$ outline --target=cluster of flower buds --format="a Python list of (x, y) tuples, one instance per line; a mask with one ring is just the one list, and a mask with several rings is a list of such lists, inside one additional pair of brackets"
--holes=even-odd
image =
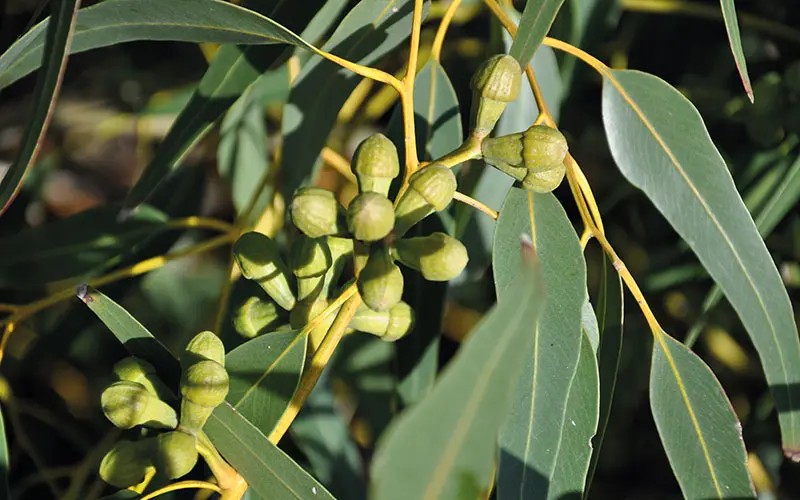
[[(348, 262), (358, 260), (360, 272), (356, 283), (364, 304), (357, 312), (350, 325), (351, 329), (376, 335), (387, 341), (396, 340), (409, 332), (413, 325), (413, 310), (402, 301), (403, 276), (397, 262), (419, 271), (428, 280), (447, 281), (461, 273), (468, 260), (466, 249), (458, 240), (442, 233), (421, 237), (403, 238), (408, 231), (426, 217), (447, 207), (452, 200), (456, 189), (456, 179), (450, 168), (436, 164), (428, 165), (411, 175), (407, 188), (394, 203), (388, 197), (391, 183), (401, 172), (397, 151), (392, 142), (380, 133), (363, 140), (355, 152), (352, 169), (358, 181), (359, 192), (346, 209), (339, 204), (331, 191), (313, 187), (301, 188), (295, 193), (290, 209), (292, 222), (301, 233), (291, 246), (290, 258), (284, 260), (275, 241), (260, 233), (245, 233), (234, 246), (235, 257), (244, 277), (256, 281), (278, 307), (260, 298), (250, 298), (236, 311), (234, 325), (241, 334), (248, 337), (280, 328), (281, 309), (289, 312), (289, 323), (292, 328), (301, 328), (329, 306), (341, 275)], [(315, 349), (335, 318), (331, 313), (310, 332), (311, 348)]]
[(566, 171), (564, 164), (568, 149), (566, 139), (558, 130), (542, 125), (534, 125), (524, 132), (493, 138), (488, 137), (507, 104), (515, 100), (519, 93), (522, 69), (514, 57), (507, 55), (496, 55), (484, 62), (472, 78), (473, 104), (471, 120), (472, 136), (480, 142), (482, 158), (486, 163), (495, 167), (519, 181), (525, 189), (537, 192), (550, 192), (562, 182)]
[(117, 379), (102, 393), (101, 404), (104, 414), (116, 426), (124, 430), (140, 426), (165, 432), (147, 436), (136, 441), (124, 440), (117, 443), (102, 459), (99, 470), (102, 479), (113, 486), (124, 488), (140, 483), (151, 468), (170, 479), (182, 477), (193, 469), (198, 459), (197, 435), (215, 407), (223, 401), (228, 391), (228, 375), (224, 368), (224, 348), (218, 337), (211, 332), (202, 332), (192, 339), (186, 348), (181, 361), (185, 368), (181, 382), (180, 418), (172, 405), (175, 401), (167, 387), (156, 374), (154, 367), (145, 361), (134, 357), (124, 358), (113, 367)]

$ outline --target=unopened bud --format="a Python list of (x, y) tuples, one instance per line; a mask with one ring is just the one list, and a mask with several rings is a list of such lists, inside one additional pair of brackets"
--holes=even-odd
[(458, 240), (444, 233), (437, 232), (427, 236), (401, 239), (395, 242), (394, 256), (403, 264), (421, 272), (424, 278), (430, 281), (448, 281), (459, 275), (466, 266), (468, 259), (466, 247)]
[(474, 75), (470, 83), (473, 93), (473, 99), (471, 117), (472, 131), (474, 135), (482, 138), (489, 135), (508, 103), (516, 99), (520, 91), (522, 69), (515, 57), (504, 54), (491, 57), (484, 62)]
[(400, 302), (402, 296), (404, 283), (402, 273), (393, 260), (386, 248), (376, 247), (371, 252), (364, 268), (361, 272), (358, 279), (358, 288), (363, 301), (371, 309), (378, 311), (387, 311)]
[(233, 253), (245, 279), (255, 280), (274, 301), (286, 310), (291, 310), (295, 303), (295, 298), (289, 280), (289, 271), (280, 254), (277, 244), (267, 236), (257, 232), (249, 232), (242, 235), (234, 246)]
[(394, 226), (395, 222), (394, 208), (391, 202), (385, 195), (374, 192), (363, 192), (351, 201), (347, 213), (347, 224), (350, 231), (357, 240), (369, 242), (377, 241), (387, 236)]
[(438, 164), (431, 164), (414, 173), (409, 180), (409, 187), (398, 201), (395, 211), (395, 235), (400, 237), (421, 220), (435, 211), (441, 211), (451, 202), (457, 187), (456, 177), (449, 168)]
[(399, 175), (399, 161), (396, 146), (386, 137), (379, 133), (371, 136), (360, 143), (354, 155), (352, 169), (358, 179), (359, 192), (375, 192), (387, 196), (392, 180)]
[(379, 312), (371, 309), (364, 305), (360, 307), (350, 324), (353, 329), (378, 336), (387, 341), (394, 341), (404, 336), (410, 332), (413, 327), (414, 319), (414, 313), (410, 306), (406, 303), (401, 301), (388, 311)]
[(330, 235), (340, 235), (345, 233), (345, 228), (341, 216), (342, 210), (333, 193), (325, 189), (313, 187), (299, 188), (295, 193), (291, 206), (291, 215), (293, 223), (302, 233), (311, 238), (317, 238)]
[(148, 391), (142, 384), (128, 381), (120, 381), (112, 384), (101, 394), (101, 407), (107, 418), (117, 427), (123, 429), (128, 429), (141, 425), (156, 428), (174, 429), (177, 425), (177, 415), (173, 408)]

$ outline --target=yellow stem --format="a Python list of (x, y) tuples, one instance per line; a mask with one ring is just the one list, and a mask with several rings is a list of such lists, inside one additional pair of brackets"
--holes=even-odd
[(234, 226), (227, 222), (218, 219), (194, 216), (193, 216), (172, 220), (167, 223), (167, 226), (171, 228), (200, 229), (209, 229), (224, 232), (229, 232), (234, 230)]
[(361, 302), (361, 297), (357, 294), (353, 294), (342, 307), (319, 347), (312, 357), (310, 365), (304, 372), (296, 390), (288, 406), (270, 434), (268, 440), (276, 445), (287, 431), (316, 384), (322, 372), (339, 343), (343, 335)]
[(575, 175), (575, 179), (592, 215), (595, 226), (602, 232), (604, 233), (604, 227), (600, 211), (593, 193), (586, 177), (572, 155), (568, 153), (567, 157), (565, 161), (572, 164)]
[(322, 160), (329, 166), (335, 170), (347, 180), (353, 183), (357, 182), (356, 176), (352, 173), (350, 161), (333, 149), (329, 147), (324, 147), (321, 154)]
[(402, 92), (403, 86), (402, 82), (387, 72), (374, 68), (356, 63), (335, 55), (319, 48), (313, 48), (314, 52), (323, 57), (357, 74), (391, 86), (399, 92)]
[(406, 73), (402, 80), (402, 88), (399, 92), (401, 101), (404, 130), (405, 156), (406, 168), (404, 186), (406, 185), (410, 176), (417, 170), (419, 162), (416, 145), (414, 106), (414, 89), (419, 51), (419, 46), (424, 0), (415, 0), (413, 13), (409, 55)]
[(601, 61), (584, 51), (570, 44), (554, 38), (549, 37), (545, 37), (542, 43), (553, 48), (563, 51), (576, 57), (587, 64), (594, 69), (604, 77), (611, 77), (611, 72), (609, 67)]
[(432, 45), (431, 54), (431, 59), (439, 63), (441, 56), (441, 52), (445, 37), (454, 16), (462, 0), (452, 0), (444, 14), (438, 28)]
[(185, 489), (204, 489), (211, 490), (217, 493), (222, 493), (222, 490), (215, 484), (203, 481), (192, 480), (188, 480), (171, 484), (142, 497), (141, 500), (149, 500), (170, 492)]
[(453, 198), (456, 200), (466, 204), (473, 207), (482, 212), (490, 217), (494, 220), (498, 220), (499, 214), (500, 213), (477, 200), (471, 197), (460, 192), (456, 191)]
[(481, 158), (482, 154), (481, 147), (481, 139), (471, 135), (467, 139), (460, 147), (440, 158), (434, 160), (430, 163), (436, 163), (451, 168), (469, 160)]
[(219, 453), (216, 448), (206, 434), (202, 431), (197, 434), (197, 451), (201, 455), (219, 484), (220, 489), (224, 492), (230, 490), (238, 491), (240, 483), (246, 483), (240, 474), (229, 464), (224, 459)]

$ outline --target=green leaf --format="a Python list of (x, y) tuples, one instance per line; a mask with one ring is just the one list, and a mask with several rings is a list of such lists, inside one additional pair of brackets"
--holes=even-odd
[[(501, 304), (506, 296), (516, 303), (516, 297), (506, 289), (517, 274), (522, 257), (521, 236), (534, 242), (542, 269), (543, 281), (547, 294), (540, 321), (533, 334), (533, 345), (525, 353), (525, 362), (512, 397), (512, 408), (501, 430), (500, 439), (501, 454), (498, 469), (498, 494), (500, 498), (548, 498), (548, 486), (554, 478), (559, 448), (562, 443), (564, 428), (574, 418), (566, 419), (567, 402), (579, 360), (582, 334), (582, 311), (586, 296), (585, 262), (577, 236), (564, 210), (552, 194), (537, 194), (512, 187), (500, 212), (495, 235), (492, 261), (497, 293)], [(531, 234), (531, 227), (535, 227), (536, 235)]]
[(586, 491), (588, 491), (599, 460), (599, 456), (608, 424), (615, 392), (622, 350), (624, 309), (623, 286), (620, 276), (616, 272), (610, 271), (613, 267), (607, 257), (603, 262), (596, 312), (600, 334), (600, 342), (597, 352), (600, 386), (599, 413), (597, 431), (592, 441), (592, 456), (586, 484)]
[(102, 293), (92, 288), (83, 285), (78, 288), (77, 295), (102, 322), (108, 327), (111, 332), (130, 353), (151, 363), (156, 368), (158, 373), (168, 384), (174, 384), (176, 388), (180, 375), (180, 367), (175, 358), (144, 326), (122, 307)]
[(438, 61), (430, 60), (418, 73), (415, 82), (414, 105), (417, 115), (417, 124), (416, 129), (418, 149), (421, 159), (432, 160), (445, 155), (460, 146), (463, 138), (462, 124), (458, 99), (454, 88), (447, 74)]
[[(178, 167), (182, 159), (212, 126), (257, 79), (283, 56), (288, 56), (289, 52), (280, 46), (244, 46), (226, 45), (221, 48), (204, 75), (191, 99), (181, 112), (155, 153), (153, 158), (129, 193), (125, 202), (127, 209), (136, 207), (145, 200), (170, 172)], [(322, 6), (323, 0), (309, 0), (301, 4), (297, 2), (271, 2), (266, 14), (273, 18), (286, 20), (284, 30), (301, 29), (310, 19), (317, 7)]]
[(750, 101), (754, 102), (754, 95), (747, 69), (745, 56), (742, 47), (734, 0), (720, 0), (723, 17), (728, 37), (729, 44), (745, 91)]
[(587, 335), (582, 335), (580, 357), (567, 402), (563, 432), (554, 470), (546, 496), (547, 498), (560, 499), (583, 496), (592, 453), (591, 441), (596, 431), (598, 424), (599, 394), (598, 363), (593, 349)]
[(523, 67), (528, 64), (550, 28), (564, 0), (528, 0), (523, 11), (515, 39), (509, 51), (510, 55), (517, 59)]
[(244, 478), (254, 493), (271, 500), (296, 499), (334, 499), (332, 495), (286, 454), (268, 440), (266, 436), (227, 403), (223, 403), (215, 409), (205, 426), (204, 431), (221, 454)]
[[(34, 94), (34, 103), (22, 139), (19, 153), (0, 181), (0, 216), (4, 213), (18, 193), (28, 169), (35, 162), (55, 107), (71, 44), (76, 21), (76, 13), (80, 4), (79, 0), (62, 0), (52, 3), (52, 9), (54, 22), (43, 33), (41, 42), (46, 49), (44, 56), (40, 53), (37, 60), (46, 70), (39, 76)], [(3, 63), (0, 56), (0, 79)]]
[[(0, 498), (5, 499), (10, 498), (8, 479), (9, 467), (9, 457), (6, 433), (5, 428), (4, 419), (1, 411), (0, 412)], [(0, 405), (0, 410), (2, 409), (2, 405)]]
[(650, 401), (654, 419), (671, 465), (685, 498), (755, 498), (746, 464), (747, 460), (740, 424), (721, 386), (710, 369), (691, 350), (662, 331), (655, 332), (650, 381)]
[[(315, 172), (319, 154), (327, 141), (340, 109), (362, 77), (340, 67), (315, 55), (306, 64), (295, 82), (283, 114), (282, 127), (284, 138), (282, 164), (292, 167), (283, 171), (281, 193), (289, 200), (296, 189), (308, 181)], [(322, 49), (363, 65), (371, 65), (398, 45), (410, 35), (411, 23), (414, 2), (410, 0), (362, 0), (346, 15)]]
[[(167, 40), (172, 41), (253, 44), (289, 44), (312, 50), (311, 46), (295, 33), (267, 17), (252, 11), (221, 0), (173, 0), (166, 2), (159, 0), (107, 0), (93, 6), (79, 10), (76, 27), (70, 53), (76, 53), (116, 44), (140, 40)], [(44, 39), (49, 23), (48, 19), (38, 24), (13, 44), (0, 58), (0, 90), (38, 68), (44, 48)]]
[(692, 249), (706, 269), (723, 290), (744, 324), (758, 352), (778, 409), (784, 452), (789, 456), (800, 456), (800, 344), (790, 302), (774, 263), (735, 187), (724, 161), (713, 144), (698, 112), (681, 94), (660, 78), (640, 72), (614, 70), (606, 75), (603, 88), (603, 118), (613, 157), (624, 175), (645, 193)]
[(264, 334), (241, 345), (226, 355), (226, 368), (230, 376), (230, 386), (227, 400), (236, 411), (240, 413), (264, 434), (269, 434), (287, 406), (298, 384), (306, 356), (306, 336), (293, 331)]
[(0, 240), (0, 287), (18, 289), (35, 288), (50, 282), (83, 276), (109, 268), (144, 246), (168, 229), (166, 216), (162, 212), (147, 206), (124, 222), (116, 221), (118, 207), (106, 206), (85, 211), (70, 217), (25, 230)]
[(373, 463), (372, 499), (436, 498), (440, 499), (475, 498), (489, 491), (496, 447), (496, 436), (511, 403), (513, 385), (507, 382), (516, 378), (532, 346), (532, 330), (536, 324), (542, 296), (540, 279), (531, 265), (518, 268), (518, 278), (508, 289), (510, 300), (501, 301), (478, 325), (443, 372), (433, 389), (423, 400), (407, 410), (394, 421), (379, 445)]

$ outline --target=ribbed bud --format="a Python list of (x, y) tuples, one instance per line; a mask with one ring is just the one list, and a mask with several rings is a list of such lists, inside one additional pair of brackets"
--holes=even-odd
[(313, 239), (301, 235), (292, 246), (291, 267), (297, 279), (298, 302), (313, 300), (322, 292), (325, 274), (332, 265), (332, 257), (330, 248), (327, 241), (327, 237)]
[(347, 222), (349, 231), (357, 240), (369, 242), (377, 241), (387, 236), (394, 226), (395, 220), (394, 208), (391, 201), (385, 195), (375, 192), (362, 192), (351, 201), (347, 213)]
[(400, 237), (421, 220), (435, 211), (441, 211), (451, 202), (457, 187), (455, 175), (449, 168), (438, 164), (431, 164), (414, 173), (409, 180), (409, 187), (398, 201), (395, 211), (395, 236)]
[(217, 335), (210, 331), (203, 331), (194, 336), (187, 344), (181, 356), (181, 362), (182, 366), (187, 367), (201, 360), (212, 360), (224, 366), (225, 360), (225, 348), (223, 343)]
[(237, 263), (245, 278), (256, 281), (273, 300), (284, 309), (291, 310), (296, 301), (291, 287), (288, 267), (284, 262), (280, 254), (277, 244), (267, 236), (257, 232), (249, 232), (242, 235), (234, 246), (233, 250)]
[(281, 323), (280, 311), (278, 307), (274, 302), (262, 299), (254, 296), (247, 299), (236, 311), (233, 316), (233, 325), (237, 333), (247, 338), (252, 338), (275, 330)]
[(520, 181), (524, 180), (529, 171), (542, 172), (556, 168), (563, 163), (569, 149), (565, 137), (558, 130), (542, 125), (534, 125), (524, 132), (493, 138), (487, 138), (482, 143), (482, 153), (484, 161)]
[(536, 192), (543, 193), (551, 192), (562, 183), (566, 170), (566, 166), (562, 163), (548, 170), (540, 171), (529, 171), (523, 180), (522, 184), (525, 189)]
[(379, 133), (371, 136), (361, 142), (355, 152), (352, 167), (353, 171), (357, 177), (360, 192), (375, 192), (387, 196), (392, 180), (399, 175), (399, 161), (396, 146), (386, 137)]
[(135, 442), (125, 440), (117, 442), (112, 449), (108, 451), (103, 458), (99, 467), (99, 476), (107, 483), (118, 488), (126, 488), (141, 483), (144, 479), (148, 468), (153, 467), (153, 460), (155, 452), (155, 440), (151, 438)]
[(414, 321), (414, 313), (410, 306), (406, 303), (401, 301), (388, 311), (379, 312), (362, 305), (359, 309), (349, 325), (353, 329), (378, 336), (387, 341), (394, 341), (408, 334), (413, 327)]
[(139, 425), (143, 425), (154, 428), (174, 429), (177, 425), (177, 416), (175, 410), (152, 394), (142, 384), (128, 381), (120, 381), (112, 384), (101, 394), (101, 407), (107, 418), (117, 427), (123, 429), (129, 429)]
[(180, 387), (182, 396), (180, 422), (181, 428), (193, 434), (201, 429), (215, 407), (222, 403), (227, 395), (229, 387), (229, 377), (224, 367), (215, 361), (209, 360), (202, 360), (192, 365), (185, 370), (181, 379)]
[(478, 68), (471, 81), (470, 85), (473, 91), (473, 99), (471, 115), (472, 134), (481, 137), (486, 137), (491, 132), (502, 113), (507, 103), (514, 101), (518, 96), (521, 84), (522, 69), (515, 57), (504, 54), (491, 57)]
[(395, 242), (394, 255), (400, 262), (407, 266), (420, 271), (424, 278), (430, 281), (448, 281), (459, 275), (467, 265), (468, 257), (466, 247), (458, 240), (444, 233), (437, 232), (428, 236), (400, 239)]
[(358, 279), (358, 289), (363, 301), (369, 308), (379, 312), (387, 311), (400, 302), (402, 296), (404, 283), (402, 273), (393, 260), (386, 248), (376, 247), (371, 252), (364, 268), (361, 272)]
[(181, 431), (173, 431), (167, 433), (161, 434), (156, 437), (156, 447), (157, 447), (155, 464), (158, 472), (171, 479), (176, 479), (189, 473), (194, 467), (198, 459), (198, 453), (196, 447), (196, 437)]
[(113, 368), (113, 372), (120, 381), (127, 381), (139, 383), (153, 395), (163, 400), (170, 399), (170, 391), (157, 375), (154, 367), (148, 362), (136, 357), (129, 356), (116, 363)]
[(325, 189), (313, 187), (306, 187), (296, 190), (291, 206), (291, 215), (293, 223), (302, 233), (311, 238), (317, 238), (330, 235), (340, 235), (345, 233), (340, 215), (341, 208), (333, 193)]

